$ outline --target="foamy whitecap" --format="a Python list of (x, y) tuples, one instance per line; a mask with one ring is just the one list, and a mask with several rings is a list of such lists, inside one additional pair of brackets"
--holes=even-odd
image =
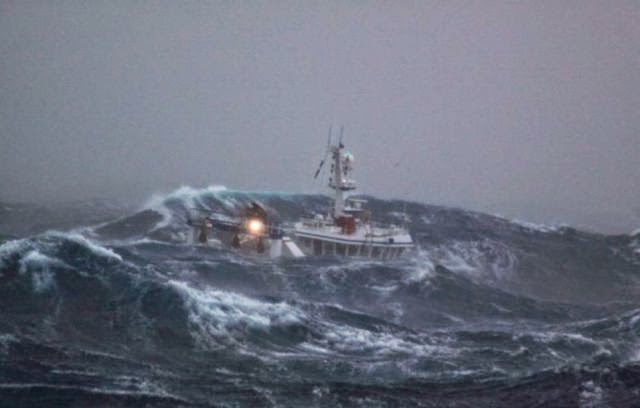
[(462, 273), (471, 277), (480, 278), (502, 279), (517, 271), (518, 259), (508, 246), (500, 242), (489, 239), (474, 241), (453, 241), (423, 249), (421, 257), (429, 259), (432, 264), (439, 264), (454, 272)]
[(14, 254), (23, 252), (27, 250), (31, 247), (31, 243), (26, 239), (19, 239), (17, 240), (11, 240), (4, 243), (0, 246), (0, 269), (4, 267), (7, 258)]
[(517, 219), (511, 219), (510, 222), (525, 228), (526, 229), (539, 232), (547, 233), (552, 232), (556, 232), (560, 230), (562, 226), (560, 225), (552, 225), (540, 224), (526, 221)]
[(419, 282), (424, 281), (434, 276), (435, 270), (435, 266), (432, 259), (431, 260), (429, 252), (417, 248), (415, 257), (410, 261), (414, 264), (411, 268), (407, 268), (408, 273), (405, 282), (408, 283)]
[(181, 202), (185, 208), (208, 208), (201, 199), (206, 196), (212, 196), (226, 190), (226, 186), (216, 185), (212, 185), (205, 188), (199, 189), (188, 186), (182, 186), (168, 194), (158, 193), (153, 194), (146, 202), (143, 206), (142, 210), (150, 209), (160, 214), (163, 219), (155, 225), (153, 231), (170, 225), (173, 219), (173, 212), (167, 206), (168, 202), (175, 200)]
[(102, 246), (92, 241), (81, 235), (74, 233), (63, 233), (54, 231), (47, 234), (51, 236), (69, 240), (86, 247), (93, 253), (99, 256), (115, 259), (122, 262), (122, 257), (110, 249)]
[(212, 336), (228, 336), (233, 329), (248, 327), (256, 329), (267, 329), (272, 326), (279, 325), (287, 325), (301, 322), (306, 318), (303, 312), (284, 302), (271, 303), (261, 301), (236, 293), (208, 288), (195, 288), (184, 282), (172, 280), (168, 284), (176, 289), (183, 297), (189, 313), (189, 318), (199, 338), (206, 338)]
[(55, 284), (53, 272), (51, 270), (51, 266), (66, 266), (63, 262), (49, 257), (40, 253), (40, 252), (34, 250), (30, 252), (20, 260), (19, 274), (31, 273), (33, 287), (35, 292), (40, 293), (44, 292), (52, 288)]

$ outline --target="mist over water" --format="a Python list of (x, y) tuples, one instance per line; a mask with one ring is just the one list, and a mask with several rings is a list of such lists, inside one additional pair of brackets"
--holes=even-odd
[(243, 257), (227, 249), (185, 245), (188, 213), (195, 208), (238, 214), (251, 200), (260, 202), (283, 223), (328, 206), (327, 196), (232, 191), (219, 187), (200, 189), (185, 187), (150, 198), (142, 208), (104, 209), (85, 202), (85, 214), (63, 232), (45, 230), (50, 214), (28, 213), (28, 208), (1, 204), (4, 240), (0, 247), (0, 397), (11, 406), (32, 405), (44, 400), (53, 405), (132, 406), (272, 406), (276, 407), (393, 406), (634, 406), (640, 389), (640, 302), (640, 235), (605, 236), (561, 226), (536, 225), (458, 209), (416, 203), (368, 198), (375, 219), (393, 222), (406, 207), (419, 250), (408, 258), (387, 262), (329, 257), (271, 261)]
[(345, 144), (356, 156), (356, 177), (365, 193), (473, 209), (541, 223), (561, 223), (608, 233), (628, 233), (639, 226), (640, 144), (638, 140), (640, 101), (640, 7), (636, 1), (587, 1), (576, 3), (480, 3), (424, 1), (298, 4), (275, 1), (259, 3), (180, 3), (80, 2), (48, 3), (5, 1), (0, 5), (0, 153), (0, 200), (46, 203), (100, 198), (139, 201), (159, 190), (170, 191), (181, 185), (205, 186), (215, 182), (246, 190), (316, 192), (325, 186), (311, 183), (314, 166), (322, 156), (329, 125), (345, 125)]

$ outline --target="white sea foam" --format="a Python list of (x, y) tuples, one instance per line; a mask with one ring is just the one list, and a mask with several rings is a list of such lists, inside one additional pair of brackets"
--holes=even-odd
[[(216, 347), (226, 343), (230, 340), (235, 343), (246, 335), (245, 328), (265, 330), (273, 327), (307, 322), (311, 320), (303, 310), (285, 302), (272, 303), (258, 300), (236, 293), (207, 288), (195, 288), (184, 282), (169, 280), (169, 284), (181, 293), (187, 307), (194, 337), (203, 345)], [(368, 354), (370, 358), (379, 358), (391, 355), (402, 355), (406, 358), (438, 354), (450, 356), (455, 355), (456, 351), (442, 345), (432, 345), (422, 339), (414, 341), (404, 339), (392, 333), (372, 331), (350, 326), (330, 323), (323, 323), (316, 329), (323, 334), (321, 338), (301, 343), (298, 347), (301, 353), (311, 352), (321, 354), (337, 353), (342, 354)], [(293, 352), (279, 357), (294, 356), (297, 352)]]
[(40, 293), (44, 292), (52, 288), (55, 284), (54, 275), (50, 268), (51, 266), (58, 265), (67, 265), (62, 262), (44, 255), (37, 251), (32, 250), (20, 260), (19, 274), (31, 273), (32, 283), (35, 292)]
[(102, 246), (92, 241), (81, 235), (73, 233), (65, 233), (57, 232), (53, 231), (48, 233), (49, 236), (57, 237), (69, 240), (79, 244), (87, 248), (96, 255), (98, 256), (115, 259), (122, 262), (122, 257), (110, 249)]
[(157, 193), (152, 195), (143, 206), (142, 210), (150, 209), (157, 212), (162, 216), (162, 220), (155, 225), (153, 229), (156, 230), (170, 225), (173, 218), (173, 212), (165, 205), (170, 201), (175, 200), (179, 201), (187, 208), (208, 208), (201, 199), (206, 196), (212, 196), (218, 193), (226, 190), (226, 186), (217, 185), (213, 185), (202, 189), (198, 189), (188, 186), (182, 186), (168, 194)]
[(561, 229), (562, 225), (550, 225), (534, 223), (517, 219), (510, 219), (509, 221), (515, 224), (525, 228), (529, 230), (547, 233), (551, 232), (555, 232)]
[(560, 340), (570, 341), (570, 342), (587, 344), (595, 346), (599, 345), (596, 341), (581, 334), (577, 333), (563, 332), (559, 332), (551, 330), (541, 332), (529, 332), (514, 334), (513, 339), (517, 341), (524, 337), (530, 337), (543, 343), (548, 344), (556, 342)]
[(169, 284), (176, 289), (183, 297), (189, 312), (189, 318), (196, 331), (197, 337), (207, 340), (221, 336), (227, 337), (236, 330), (241, 330), (247, 327), (265, 330), (272, 326), (294, 324), (302, 321), (306, 318), (303, 312), (284, 302), (271, 303), (261, 301), (236, 293), (207, 288), (203, 289), (193, 287), (184, 282), (171, 280)]
[(54, 283), (54, 276), (50, 269), (51, 266), (57, 266), (70, 269), (74, 269), (62, 261), (51, 255), (51, 252), (55, 254), (58, 242), (46, 238), (53, 238), (72, 241), (88, 249), (94, 254), (100, 257), (104, 257), (122, 261), (122, 257), (110, 249), (97, 244), (81, 235), (76, 233), (67, 233), (55, 231), (49, 231), (41, 236), (34, 238), (9, 241), (0, 246), (0, 268), (2, 268), (8, 257), (12, 255), (17, 255), (20, 257), (19, 272), (24, 274), (26, 271), (30, 271), (33, 281), (33, 287), (36, 292), (42, 292), (51, 288)]
[(388, 285), (373, 285), (369, 286), (369, 288), (380, 293), (384, 295), (387, 295), (397, 290), (398, 286), (397, 284), (392, 284)]
[(21, 253), (29, 249), (31, 246), (30, 242), (26, 239), (20, 239), (16, 240), (11, 240), (4, 243), (0, 247), (0, 268), (3, 268), (5, 266), (6, 258), (16, 253)]
[(166, 195), (158, 194), (153, 194), (149, 200), (143, 205), (143, 210), (150, 209), (160, 214), (162, 219), (154, 226), (154, 230), (158, 229), (163, 228), (169, 225), (172, 219), (172, 212), (164, 205), (165, 201)]
[(317, 268), (313, 273), (317, 276), (322, 283), (322, 285), (325, 290), (334, 289), (341, 285), (348, 276), (359, 271), (366, 270), (373, 268), (378, 265), (382, 265), (382, 262), (377, 260), (359, 259), (356, 259)]
[[(143, 381), (139, 390), (120, 389), (109, 387), (97, 388), (99, 387), (88, 387), (72, 385), (68, 385), (44, 383), (0, 383), (0, 389), (31, 389), (40, 388), (55, 390), (74, 390), (87, 392), (95, 394), (104, 395), (140, 396), (159, 397), (169, 398), (185, 402), (183, 399), (175, 395), (170, 394), (159, 387), (153, 387), (145, 386), (145, 381)], [(151, 392), (144, 387), (151, 389), (158, 390), (155, 392)], [(147, 380), (146, 383), (149, 384)]]
[(428, 279), (434, 275), (435, 271), (435, 265), (430, 257), (428, 252), (418, 248), (416, 255), (412, 260), (413, 264), (413, 267), (407, 268), (408, 274), (404, 281), (407, 283), (420, 282)]
[(640, 320), (640, 310), (636, 309), (631, 312), (628, 314), (632, 316), (631, 317), (629, 320), (629, 325), (632, 327), (636, 326)]
[(430, 247), (424, 250), (426, 257), (430, 260), (432, 264), (439, 264), (452, 271), (465, 274), (473, 277), (480, 278), (502, 279), (508, 276), (516, 270), (518, 260), (515, 254), (510, 250), (508, 246), (502, 243), (488, 239), (476, 241), (455, 241), (436, 246)]
[(158, 384), (146, 378), (140, 378), (132, 376), (121, 375), (114, 378), (114, 383), (121, 389), (130, 390), (134, 390), (144, 395), (150, 395), (168, 397), (173, 397), (173, 395), (169, 394), (165, 389)]
[(394, 333), (371, 331), (359, 328), (343, 325), (328, 324), (324, 329), (324, 337), (320, 342), (322, 348), (328, 348), (343, 354), (361, 354), (366, 353), (373, 357), (382, 357), (392, 355), (402, 355), (406, 358), (421, 357), (439, 355), (450, 357), (457, 355), (458, 351), (445, 345), (436, 345), (430, 344), (424, 339), (416, 339), (416, 341), (405, 339)]

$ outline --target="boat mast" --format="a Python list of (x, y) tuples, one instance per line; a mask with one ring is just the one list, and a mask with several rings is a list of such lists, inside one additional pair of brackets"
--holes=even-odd
[(347, 172), (350, 167), (348, 164), (344, 167), (343, 161), (345, 158), (342, 153), (344, 146), (342, 142), (343, 127), (341, 127), (340, 137), (338, 145), (332, 145), (330, 149), (332, 157), (331, 175), (329, 181), (329, 187), (335, 191), (333, 214), (334, 219), (344, 215), (344, 192), (355, 189), (355, 182), (347, 178)]
[(342, 143), (340, 142), (338, 146), (332, 146), (333, 163), (332, 164), (333, 173), (330, 181), (329, 186), (335, 190), (334, 205), (333, 214), (334, 218), (340, 217), (343, 213), (344, 207), (343, 185), (343, 180), (341, 164), (341, 151)]

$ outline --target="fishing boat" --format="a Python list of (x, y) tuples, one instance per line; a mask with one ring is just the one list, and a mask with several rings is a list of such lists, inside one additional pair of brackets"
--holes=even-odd
[(314, 175), (316, 179), (328, 158), (330, 163), (328, 186), (333, 192), (333, 204), (326, 214), (316, 214), (288, 225), (282, 225), (271, 222), (267, 212), (261, 204), (253, 201), (239, 217), (230, 217), (217, 213), (211, 213), (196, 222), (191, 218), (187, 221), (193, 229), (190, 242), (194, 243), (228, 246), (241, 253), (276, 258), (284, 257), (329, 256), (372, 258), (386, 260), (397, 258), (409, 252), (414, 246), (406, 221), (401, 225), (385, 225), (373, 221), (371, 211), (366, 208), (366, 200), (347, 196), (356, 190), (356, 181), (351, 178), (354, 168), (355, 157), (343, 146), (342, 131), (338, 143), (332, 143), (330, 131), (326, 153)]

